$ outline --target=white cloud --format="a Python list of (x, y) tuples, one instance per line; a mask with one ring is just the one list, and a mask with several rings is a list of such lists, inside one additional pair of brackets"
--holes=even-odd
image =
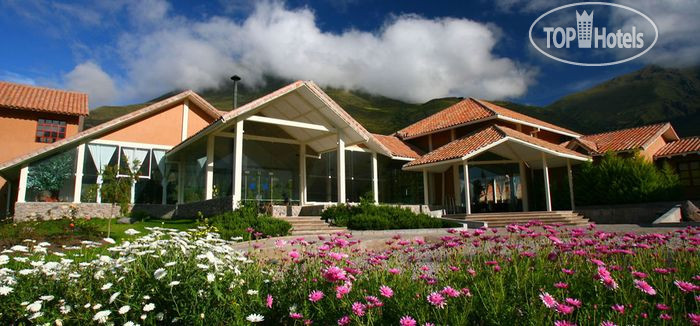
[(516, 97), (525, 93), (532, 80), (534, 69), (522, 67), (510, 59), (496, 56), (493, 51), (501, 35), (492, 26), (465, 19), (428, 19), (413, 15), (403, 15), (389, 19), (381, 29), (375, 33), (353, 30), (336, 33), (323, 32), (317, 25), (314, 12), (307, 8), (289, 9), (279, 2), (264, 2), (257, 4), (252, 13), (240, 23), (220, 16), (197, 21), (167, 14), (167, 6), (155, 17), (148, 17), (152, 21), (159, 21), (158, 26), (147, 31), (141, 30), (122, 35), (118, 46), (126, 72), (123, 90), (127, 96), (137, 98), (152, 97), (175, 88), (191, 88), (197, 90), (218, 86), (232, 73), (240, 74), (248, 84), (260, 82), (265, 74), (294, 79), (311, 79), (323, 85), (356, 89), (417, 102), (439, 97), (454, 95), (494, 98)]
[(94, 108), (98, 106), (112, 103), (116, 98), (117, 94), (117, 90), (114, 82), (109, 75), (105, 72), (96, 64), (92, 62), (85, 62), (78, 65), (71, 71), (64, 76), (65, 84), (68, 89), (82, 91), (88, 93), (90, 106)]

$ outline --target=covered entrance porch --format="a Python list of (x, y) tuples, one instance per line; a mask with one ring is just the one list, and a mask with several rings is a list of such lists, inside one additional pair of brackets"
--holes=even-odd
[(588, 157), (565, 148), (502, 126), (490, 126), (445, 145), (404, 166), (404, 170), (422, 172), (424, 185), (424, 204), (433, 207), (442, 209), (445, 214), (456, 214), (467, 215), (489, 213), (543, 211), (551, 212), (557, 210), (574, 210), (574, 202), (572, 165), (587, 161)]

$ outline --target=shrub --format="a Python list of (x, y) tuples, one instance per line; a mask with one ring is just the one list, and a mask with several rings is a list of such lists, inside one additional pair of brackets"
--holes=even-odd
[(233, 211), (214, 216), (207, 219), (209, 225), (215, 227), (224, 239), (231, 239), (237, 237), (241, 237), (246, 240), (250, 240), (254, 234), (259, 232), (264, 236), (281, 236), (288, 235), (291, 228), (291, 224), (283, 220), (267, 215), (260, 215), (256, 206), (246, 205)]
[(680, 185), (678, 177), (666, 163), (660, 170), (651, 162), (644, 159), (641, 155), (637, 154), (629, 158), (624, 158), (611, 153), (607, 153), (598, 163), (586, 163), (578, 171), (574, 182), (577, 204), (583, 205), (606, 204), (618, 204), (673, 200), (680, 199)]
[(345, 226), (350, 229), (359, 230), (411, 229), (426, 228), (460, 227), (461, 224), (434, 218), (425, 214), (419, 214), (413, 213), (410, 209), (387, 205), (376, 205), (362, 202), (359, 206), (351, 206), (343, 204), (327, 208), (322, 214), (322, 218), (337, 226)]

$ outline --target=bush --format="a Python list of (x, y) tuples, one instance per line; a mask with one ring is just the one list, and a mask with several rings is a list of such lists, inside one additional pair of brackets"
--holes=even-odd
[(231, 212), (227, 212), (207, 219), (209, 225), (215, 227), (224, 239), (231, 239), (237, 237), (241, 237), (246, 240), (250, 240), (257, 233), (261, 233), (261, 236), (283, 236), (288, 235), (292, 225), (286, 221), (267, 215), (260, 215), (256, 206), (243, 206)]
[(353, 230), (375, 230), (398, 229), (437, 228), (458, 227), (462, 227), (459, 223), (441, 220), (425, 214), (417, 214), (406, 208), (401, 208), (397, 206), (383, 205), (376, 205), (365, 203), (355, 206), (351, 206), (343, 204), (327, 208), (322, 214), (322, 218), (337, 226), (345, 226)]
[(676, 200), (680, 198), (680, 185), (678, 177), (666, 163), (660, 170), (653, 163), (646, 160), (638, 154), (629, 158), (624, 158), (611, 153), (606, 153), (599, 163), (585, 163), (577, 173), (574, 183), (577, 205), (616, 204)]

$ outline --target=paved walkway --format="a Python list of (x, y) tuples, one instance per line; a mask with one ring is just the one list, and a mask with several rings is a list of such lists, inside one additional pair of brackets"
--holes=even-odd
[[(351, 240), (358, 240), (361, 242), (357, 246), (364, 249), (380, 249), (386, 246), (385, 242), (391, 239), (393, 236), (398, 235), (405, 239), (410, 239), (419, 238), (429, 242), (438, 241), (440, 237), (447, 235), (447, 229), (419, 229), (415, 230), (389, 230), (367, 231), (347, 231), (352, 234)], [(631, 232), (644, 234), (647, 233), (665, 233), (685, 228), (685, 225), (676, 225), (664, 227), (660, 226), (643, 226), (632, 224), (597, 224), (595, 229), (606, 232), (617, 232), (624, 233)], [(266, 239), (250, 242), (243, 242), (238, 245), (236, 249), (247, 250), (254, 245), (266, 252), (273, 253), (276, 249), (276, 241), (281, 240), (290, 241), (302, 238), (307, 241), (312, 242), (319, 242), (319, 236), (324, 236), (328, 237), (330, 234), (325, 235), (289, 236)], [(499, 233), (506, 232), (504, 228), (500, 228)]]

